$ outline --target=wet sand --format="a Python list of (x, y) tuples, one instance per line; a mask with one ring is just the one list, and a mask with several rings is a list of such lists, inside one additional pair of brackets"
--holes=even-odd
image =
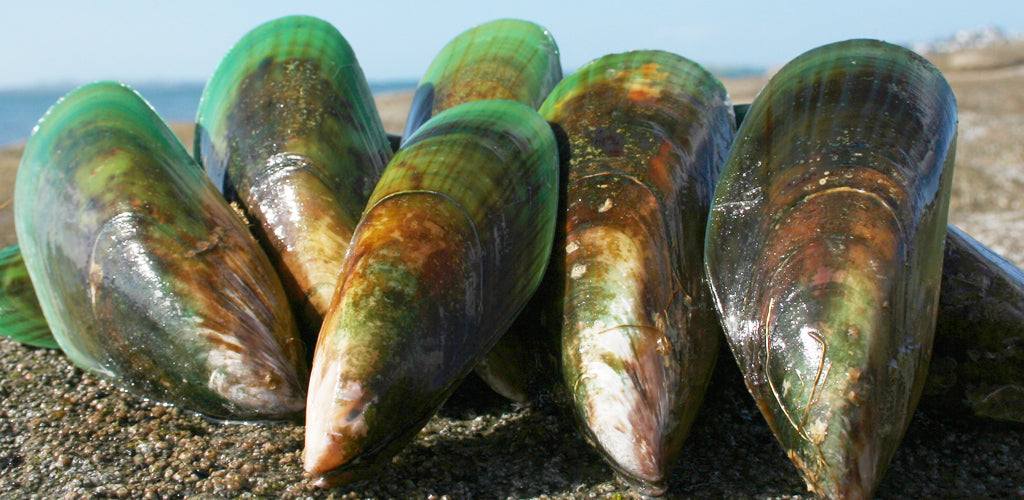
[[(72, 366), (61, 352), (0, 342), (0, 498), (223, 498), (632, 498), (632, 494), (574, 430), (570, 418), (548, 401), (524, 408), (495, 396), (475, 378), (469, 378), (445, 407), (392, 463), (366, 484), (329, 490), (318, 490), (303, 478), (300, 464), (303, 426), (294, 424), (226, 424), (136, 398)], [(991, 64), (969, 69), (946, 68), (960, 105), (960, 137), (950, 221), (1019, 265), (1024, 264), (1024, 107), (1024, 66)], [(668, 498), (806, 498), (804, 482), (775, 441), (743, 385), (732, 357), (724, 349), (706, 401), (673, 471)], [(881, 498), (1024, 498), (1024, 426), (973, 419), (923, 402), (877, 493)], [(0, 149), (0, 246), (15, 243), (10, 200), (20, 148)], [(399, 132), (411, 94), (392, 94), (377, 98), (388, 131)], [(761, 84), (760, 79), (726, 80), (735, 103), (749, 102)], [(190, 145), (191, 125), (174, 126)]]

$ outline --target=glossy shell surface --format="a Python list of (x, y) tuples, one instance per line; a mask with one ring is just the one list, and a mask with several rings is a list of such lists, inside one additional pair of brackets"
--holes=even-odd
[(402, 136), (408, 137), (432, 116), (459, 104), (478, 100), (499, 99), (516, 101), (536, 109), (562, 77), (561, 65), (557, 46), (552, 36), (546, 29), (531, 22), (515, 19), (501, 19), (479, 25), (460, 34), (446, 44), (432, 62), (418, 85)]
[(196, 157), (229, 202), (240, 204), (283, 281), (310, 349), (330, 302), (353, 231), (368, 198), (392, 153), (366, 80), (348, 43), (332, 25), (320, 19), (293, 15), (263, 24), (245, 35), (223, 59), (204, 90), (197, 116)]
[(703, 273), (704, 229), (714, 187), (735, 129), (732, 108), (723, 84), (698, 65), (675, 54), (658, 51), (638, 51), (597, 58), (560, 83), (541, 107), (542, 115), (567, 137), (569, 156), (564, 242), (557, 254), (562, 260), (563, 322), (561, 326), (562, 371), (582, 430), (617, 470), (646, 493), (664, 493), (667, 469), (671, 468), (702, 400), (716, 358), (720, 331)]
[(350, 481), (377, 468), (418, 432), (485, 352), (491, 348), (537, 287), (548, 259), (553, 236), (557, 191), (557, 151), (551, 127), (533, 110), (511, 101), (482, 101), (461, 105), (439, 114), (417, 131), (391, 161), (372, 197), (356, 231), (339, 286), (318, 341), (309, 389), (304, 456), (305, 470), (325, 484)]
[(303, 408), (305, 371), (303, 351), (280, 283), (258, 245), (175, 136), (142, 98), (129, 88), (112, 82), (87, 85), (64, 97), (43, 117), (27, 144), (18, 172), (15, 196), (15, 217), (19, 243), (45, 318), (62, 350), (79, 366), (139, 395), (225, 419), (275, 419), (292, 417)]
[(817, 48), (791, 61), (764, 87), (747, 112), (717, 187), (706, 239), (707, 272), (727, 337), (750, 391), (780, 442), (814, 492), (825, 497), (869, 498), (881, 478), (916, 406), (931, 354), (956, 133), (956, 106), (952, 91), (938, 70), (918, 55), (897, 46), (869, 40), (852, 40)]

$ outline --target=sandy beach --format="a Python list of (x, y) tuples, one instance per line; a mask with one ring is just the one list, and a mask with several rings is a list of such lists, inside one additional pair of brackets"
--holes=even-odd
[[(525, 408), (505, 401), (471, 377), (407, 448), (373, 480), (358, 486), (319, 490), (303, 478), (300, 464), (303, 426), (292, 424), (225, 424), (137, 398), (72, 366), (60, 351), (26, 347), (0, 339), (0, 497), (11, 498), (569, 498), (633, 498), (633, 493), (616, 480), (611, 470), (575, 431), (570, 418), (552, 404), (542, 402)], [(1024, 121), (1024, 45), (998, 53), (984, 52), (935, 59), (951, 82), (958, 99), (960, 128), (950, 221), (1020, 266), (1024, 261)], [(739, 372), (727, 350), (723, 350), (706, 402), (673, 470), (668, 498), (807, 498), (805, 485), (776, 441), (741, 383)], [(925, 398), (877, 493), (880, 498), (1024, 498), (1024, 426), (970, 418), (930, 404)], [(0, 246), (14, 244), (12, 195), (20, 147), (0, 150)], [(387, 130), (400, 133), (412, 93), (378, 95), (378, 105)], [(734, 103), (749, 103), (763, 83), (762, 77), (725, 81)], [(192, 124), (175, 124), (174, 130), (191, 145)]]

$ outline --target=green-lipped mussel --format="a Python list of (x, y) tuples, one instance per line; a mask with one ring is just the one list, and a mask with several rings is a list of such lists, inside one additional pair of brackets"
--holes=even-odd
[(502, 19), (479, 25), (460, 34), (446, 44), (432, 62), (418, 85), (403, 132), (403, 137), (407, 138), (430, 118), (447, 109), (463, 103), (479, 100), (500, 99), (516, 101), (536, 109), (563, 75), (557, 45), (548, 31), (532, 22), (515, 19)]
[[(1020, 360), (1024, 321), (1018, 321), (1019, 311), (1024, 310), (1024, 272), (953, 225), (948, 225), (935, 343), (922, 402), (963, 414), (1024, 423), (1024, 399), (1018, 395), (1024, 390), (1024, 360)], [(0, 336), (37, 347), (59, 348), (41, 311), (18, 245), (0, 251)], [(558, 364), (551, 355), (558, 349), (545, 333), (538, 338), (530, 336), (528, 349), (505, 350), (509, 367), (506, 373), (518, 373), (515, 390), (523, 403), (540, 396), (540, 392), (552, 390), (550, 373)], [(544, 290), (544, 282), (527, 307), (538, 300), (541, 311), (525, 309), (516, 319), (522, 319), (524, 328), (535, 329), (544, 322), (535, 317), (523, 318), (531, 314), (550, 314), (551, 290)], [(549, 268), (544, 280), (562, 274)], [(543, 291), (546, 297), (537, 299)]]
[(878, 41), (854, 40), (816, 48), (789, 63), (762, 89), (746, 114), (717, 187), (707, 229), (705, 260), (709, 279), (726, 336), (751, 392), (777, 438), (804, 476), (809, 488), (823, 497), (869, 498), (880, 480), (908, 424), (923, 386), (932, 346), (956, 134), (956, 105), (951, 89), (939, 71), (921, 57), (905, 49)]
[[(0, 334), (39, 346), (61, 346), (76, 363), (140, 395), (228, 419), (285, 418), (302, 408), (303, 354), (275, 272), (215, 189), (245, 207), (307, 326), (327, 317), (310, 398), (306, 468), (323, 483), (343, 482), (384, 463), (417, 431), (500, 335), (540, 279), (553, 225), (566, 232), (557, 240), (547, 289), (527, 323), (596, 324), (602, 306), (591, 297), (622, 292), (642, 275), (666, 277), (645, 285), (633, 320), (607, 319), (602, 335), (569, 335), (562, 365), (575, 401), (584, 430), (621, 474), (656, 494), (703, 389), (703, 356), (688, 364), (678, 346), (700, 350), (707, 342), (687, 343), (673, 326), (673, 307), (683, 302), (688, 332), (706, 316), (691, 268), (697, 235), (706, 179), (675, 184), (670, 172), (714, 147), (723, 117), (715, 92), (696, 91), (673, 106), (660, 104), (682, 92), (669, 69), (687, 65), (667, 54), (640, 65), (639, 53), (607, 57), (600, 64), (620, 63), (602, 76), (589, 67), (550, 98), (565, 167), (572, 161), (562, 212), (554, 211), (557, 178), (551, 134), (536, 115), (512, 103), (487, 103), (441, 115), (413, 134), (428, 118), (464, 101), (505, 97), (535, 108), (561, 77), (556, 46), (547, 32), (529, 22), (502, 20), (469, 30), (446, 46), (422, 81), (410, 114), (407, 145), (374, 193), (346, 261), (339, 260), (353, 227), (389, 154), (362, 75), (345, 40), (322, 20), (299, 16), (272, 21), (245, 36), (225, 58), (204, 93), (195, 153), (217, 184), (213, 187), (147, 105), (132, 92), (116, 84), (90, 85), (64, 98), (44, 119), (26, 150), (18, 181), (16, 209), (24, 259), (15, 247), (0, 255), (0, 319)], [(936, 277), (948, 184), (955, 126), (955, 105), (941, 75), (907, 52), (876, 42), (858, 41), (819, 49), (793, 62), (760, 94), (736, 143), (707, 234), (707, 264), (727, 329), (750, 388), (780, 440), (819, 495), (869, 495), (894, 451), (920, 391), (932, 320), (937, 324), (930, 390), (935, 401), (965, 404), (981, 416), (1021, 420), (1023, 273), (952, 227), (948, 229), (938, 318), (934, 320)], [(590, 419), (603, 397), (616, 395), (599, 382), (642, 396)], [(528, 390), (498, 383), (492, 368), (488, 382), (522, 402)], [(346, 269), (330, 309), (334, 283), (323, 276)], [(294, 246), (281, 232), (309, 230)], [(686, 135), (673, 114), (691, 114)], [(658, 87), (646, 77), (664, 75), (670, 87)], [(673, 223), (672, 210), (699, 214)], [(315, 267), (332, 256), (336, 272)], [(586, 282), (603, 270), (613, 278)], [(342, 174), (324, 166), (345, 162)], [(683, 384), (669, 380), (688, 369)]]
[[(404, 137), (408, 137), (431, 117), (449, 108), (472, 101), (498, 99), (515, 101), (536, 109), (562, 77), (561, 65), (557, 45), (549, 32), (538, 24), (518, 19), (501, 19), (478, 25), (458, 35), (445, 45), (431, 63), (417, 87), (404, 128)], [(513, 400), (524, 402), (530, 398), (515, 382), (522, 367), (516, 364), (522, 357), (522, 338), (508, 340), (504, 339), (478, 363), (476, 371), (495, 391)]]
[(735, 130), (732, 109), (724, 86), (700, 66), (677, 55), (658, 51), (640, 51), (606, 56), (589, 63), (557, 85), (539, 111), (567, 138), (569, 159), (564, 237), (555, 253), (562, 276), (561, 352), (563, 377), (581, 428), (617, 471), (647, 493), (660, 494), (702, 400), (717, 355), (719, 327), (703, 273), (703, 238), (711, 196)]
[(283, 281), (310, 351), (333, 294), (346, 250), (358, 219), (392, 152), (366, 81), (350, 46), (332, 25), (314, 17), (294, 16), (273, 20), (249, 32), (225, 56), (205, 88), (198, 111), (195, 156), (228, 201), (240, 204)]
[(40, 121), (25, 148), (16, 181), (15, 220), (19, 244), (46, 321), (63, 351), (79, 366), (137, 394), (223, 419), (277, 419), (295, 416), (303, 407), (306, 372), (303, 350), (279, 280), (252, 236), (198, 167), (178, 139), (141, 97), (122, 84), (98, 83), (82, 87), (57, 102)]
[(356, 230), (335, 295), (317, 342), (307, 405), (304, 467), (323, 484), (351, 481), (387, 461), (417, 433), (508, 326), (540, 282), (552, 245), (558, 184), (558, 156), (553, 132), (537, 112), (519, 103), (499, 100), (466, 103), (438, 114), (410, 137), (388, 165)]

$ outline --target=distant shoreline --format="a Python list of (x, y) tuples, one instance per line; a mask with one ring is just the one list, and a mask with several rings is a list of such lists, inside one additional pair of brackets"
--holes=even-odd
[[(80, 86), (68, 83), (16, 89), (0, 89), (0, 147), (16, 146), (24, 142), (30, 134), (33, 127), (49, 108), (63, 96)], [(154, 83), (128, 84), (147, 100), (157, 111), (162, 118), (169, 123), (194, 121), (200, 98), (206, 82), (171, 82), (167, 83)], [(395, 93), (412, 92), (419, 80), (405, 79), (369, 82), (371, 92), (376, 96)]]
[[(51, 94), (62, 95), (83, 85), (101, 80), (92, 81), (48, 83), (33, 85), (23, 85), (0, 87), (0, 96), (42, 94), (53, 95)], [(198, 89), (201, 93), (202, 88), (206, 85), (207, 81), (146, 81), (138, 82), (122, 81), (127, 85), (140, 92), (156, 90), (158, 91), (187, 89), (192, 90)], [(420, 79), (408, 78), (390, 80), (378, 80), (368, 81), (371, 91), (375, 93), (393, 90), (407, 90), (414, 89)]]

